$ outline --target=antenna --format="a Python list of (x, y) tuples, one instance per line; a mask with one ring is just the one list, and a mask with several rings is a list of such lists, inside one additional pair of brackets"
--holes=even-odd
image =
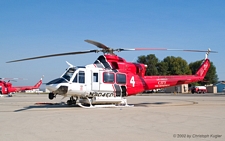
[(66, 61), (66, 63), (71, 67), (75, 67), (73, 65)]

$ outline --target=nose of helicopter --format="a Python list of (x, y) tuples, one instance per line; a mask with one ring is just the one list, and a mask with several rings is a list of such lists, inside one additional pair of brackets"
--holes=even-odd
[(57, 78), (51, 81), (46, 84), (46, 88), (50, 91), (56, 91), (61, 85), (61, 83), (65, 83), (66, 82), (65, 79), (61, 78)]
[(47, 85), (46, 83), (46, 89), (48, 89), (50, 91), (56, 91), (59, 87), (59, 85), (57, 84), (49, 84)]

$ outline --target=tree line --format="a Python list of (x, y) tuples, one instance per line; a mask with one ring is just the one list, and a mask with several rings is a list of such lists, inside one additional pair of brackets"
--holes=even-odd
[[(150, 76), (151, 75), (188, 75), (195, 74), (198, 69), (200, 66), (203, 60), (199, 60), (188, 64), (186, 60), (185, 60), (180, 57), (168, 56), (161, 61), (153, 54), (151, 54), (144, 56), (146, 55), (139, 56), (137, 61), (138, 63), (142, 63), (147, 65), (146, 71), (146, 75)], [(192, 84), (193, 85), (200, 85), (213, 84), (217, 83), (218, 79), (217, 73), (216, 72), (216, 68), (212, 61), (210, 63), (211, 65), (203, 81)]]

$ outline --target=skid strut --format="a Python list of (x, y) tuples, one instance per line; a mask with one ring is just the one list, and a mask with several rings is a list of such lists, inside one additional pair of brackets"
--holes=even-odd
[(72, 97), (71, 95), (70, 100), (67, 101), (67, 104), (70, 105), (75, 105), (77, 100), (78, 99), (74, 99), (73, 95)]

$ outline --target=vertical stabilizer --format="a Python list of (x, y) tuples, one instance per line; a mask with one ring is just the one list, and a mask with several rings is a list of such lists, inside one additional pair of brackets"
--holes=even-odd
[(205, 77), (210, 67), (210, 63), (209, 59), (206, 58), (196, 73), (197, 76)]
[(41, 86), (42, 82), (42, 80), (44, 76), (42, 76), (42, 77), (37, 84), (36, 83), (34, 87), (36, 88), (39, 88)]

